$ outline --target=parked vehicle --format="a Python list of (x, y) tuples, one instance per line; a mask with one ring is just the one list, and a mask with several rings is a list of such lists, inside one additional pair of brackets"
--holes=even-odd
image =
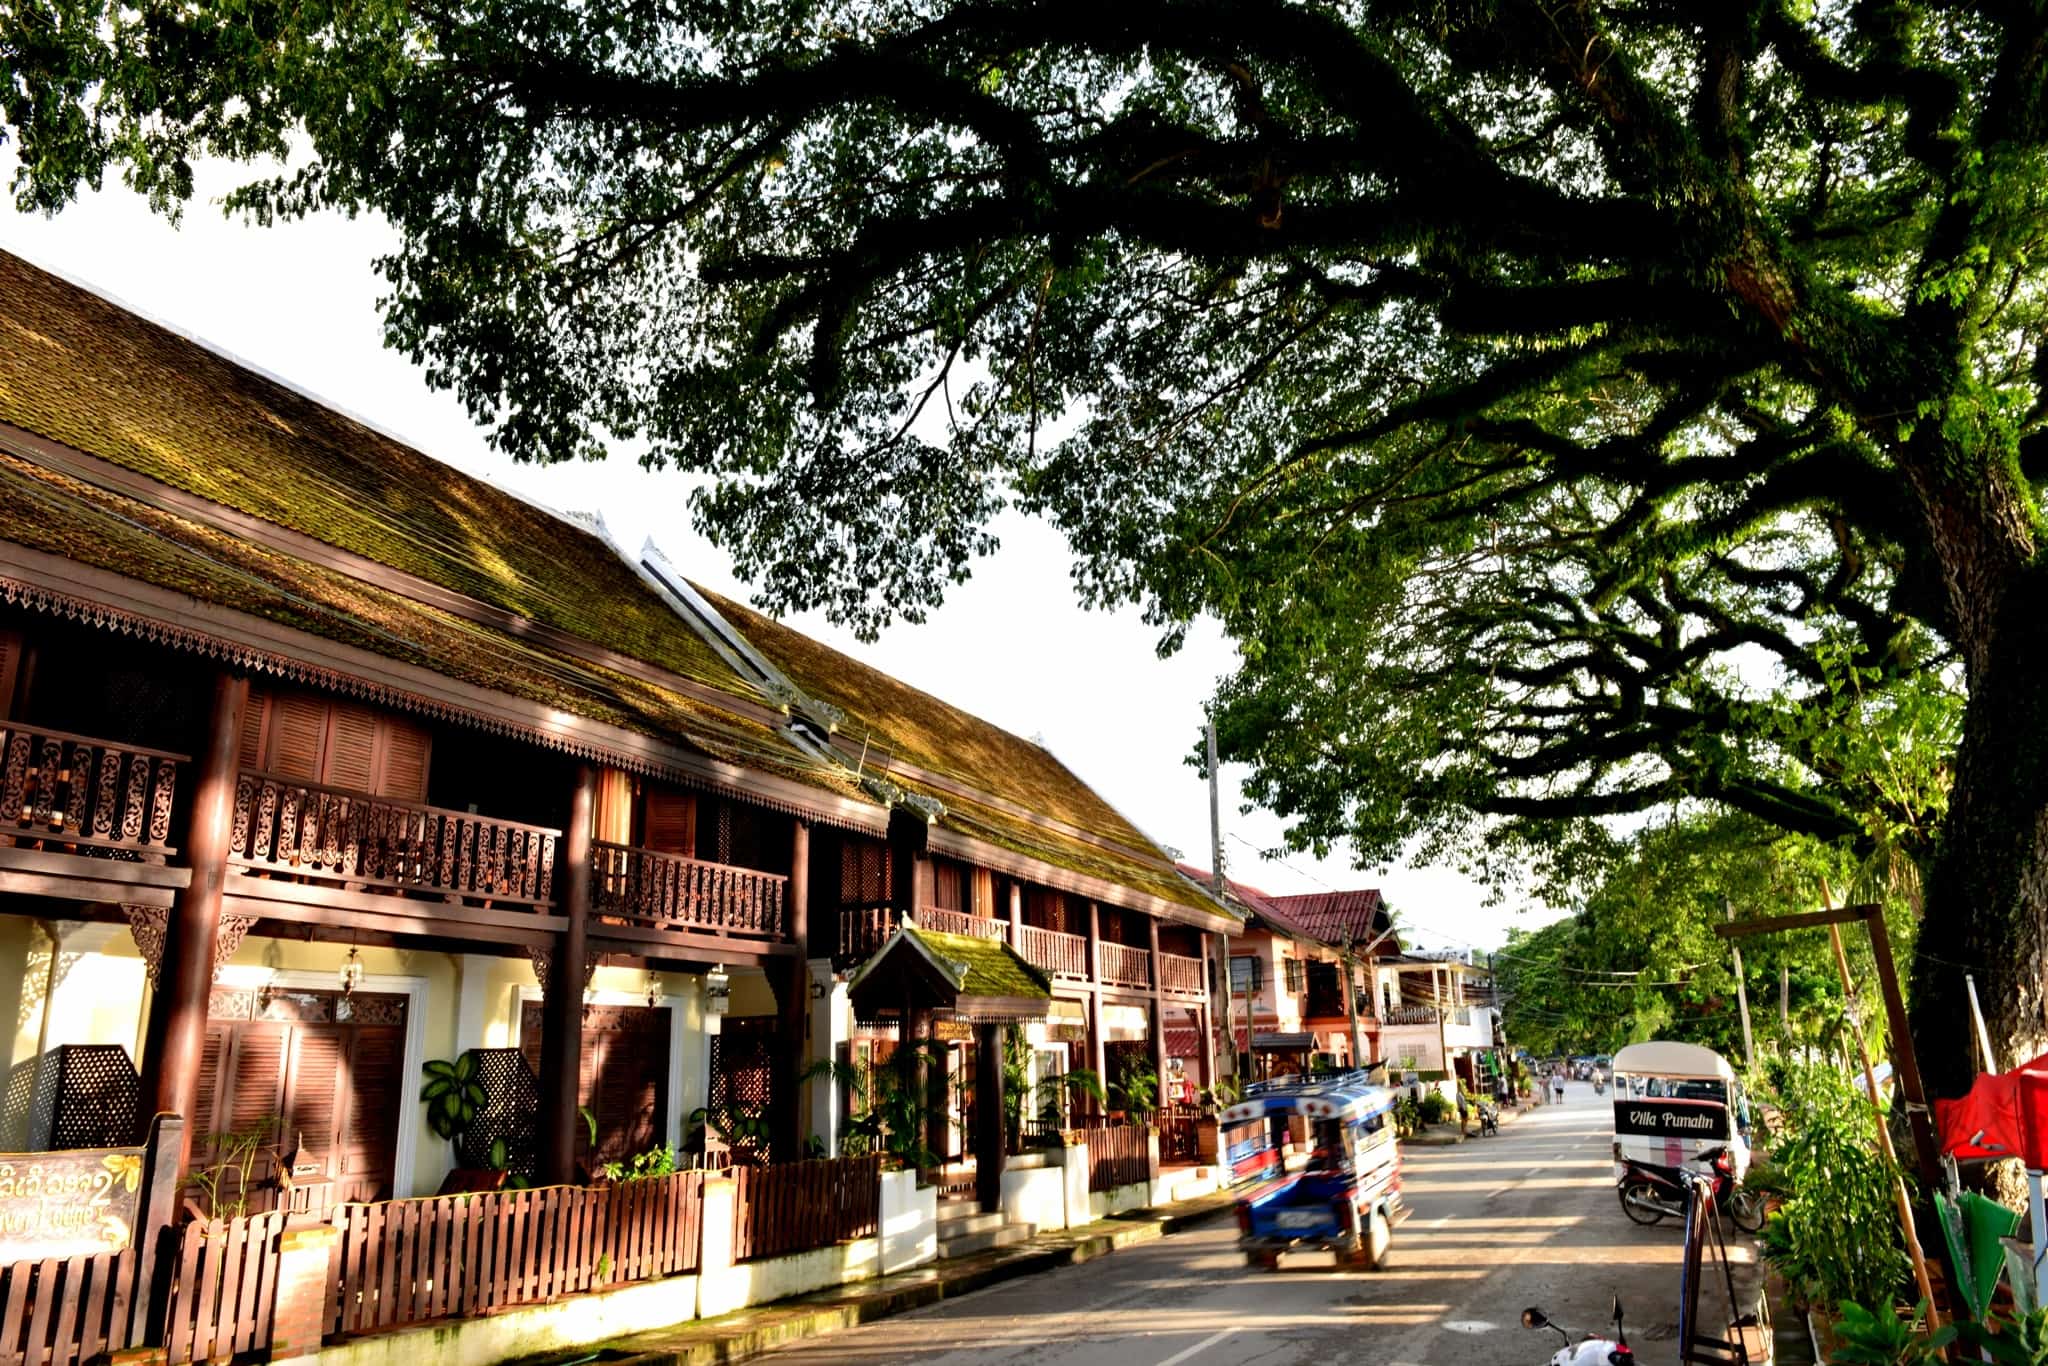
[(1400, 1164), (1393, 1117), (1395, 1093), (1370, 1083), (1362, 1073), (1347, 1072), (1254, 1085), (1242, 1101), (1226, 1110), (1219, 1121), (1226, 1127), (1262, 1120), (1267, 1143), (1276, 1151), (1290, 1118), (1305, 1120), (1311, 1144), (1304, 1168), (1291, 1174), (1271, 1163), (1233, 1163), (1271, 1176), (1246, 1187), (1238, 1199), (1239, 1245), (1249, 1265), (1277, 1270), (1281, 1255), (1302, 1249), (1334, 1252), (1340, 1266), (1384, 1267), (1393, 1227), (1404, 1213), (1400, 1195)]
[(1635, 1359), (1625, 1335), (1622, 1306), (1617, 1296), (1613, 1303), (1612, 1315), (1614, 1337), (1602, 1338), (1588, 1335), (1575, 1344), (1567, 1331), (1549, 1319), (1543, 1310), (1532, 1306), (1524, 1310), (1520, 1318), (1525, 1328), (1540, 1329), (1547, 1328), (1558, 1333), (1565, 1344), (1548, 1359), (1548, 1366), (1633, 1366)]
[(1685, 1214), (1685, 1175), (1694, 1175), (1707, 1190), (1718, 1212), (1730, 1219), (1739, 1229), (1753, 1234), (1761, 1230), (1765, 1219), (1764, 1196), (1741, 1186), (1735, 1179), (1732, 1160), (1726, 1148), (1705, 1155), (1702, 1160), (1711, 1175), (1705, 1176), (1625, 1158), (1618, 1190), (1624, 1212), (1636, 1223), (1655, 1226), (1665, 1218), (1683, 1219)]
[(1669, 1168), (1691, 1165), (1702, 1172), (1705, 1157), (1714, 1150), (1727, 1150), (1737, 1183), (1746, 1175), (1750, 1152), (1743, 1134), (1748, 1105), (1731, 1065), (1711, 1049), (1679, 1042), (1652, 1041), (1623, 1047), (1613, 1058), (1615, 1128), (1614, 1157), (1618, 1167), (1626, 1160)]

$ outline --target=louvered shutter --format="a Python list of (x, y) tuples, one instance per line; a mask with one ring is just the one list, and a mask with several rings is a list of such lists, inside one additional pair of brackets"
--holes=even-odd
[(260, 769), (264, 767), (266, 737), (274, 701), (273, 695), (264, 690), (252, 688), (249, 693), (243, 714), (238, 746), (238, 766), (244, 769)]
[(276, 697), (270, 707), (269, 730), (264, 768), (281, 776), (307, 782), (320, 782), (328, 719), (328, 707), (318, 699), (302, 694), (286, 693)]
[(309, 1158), (319, 1161), (328, 1175), (333, 1175), (347, 1039), (344, 1026), (314, 1025), (297, 1027), (292, 1034), (283, 1127), (276, 1140), (280, 1150), (289, 1153), (302, 1146)]
[(219, 1082), (225, 1060), (232, 1047), (232, 1025), (210, 1022), (205, 1029), (194, 1107), (187, 1120), (192, 1140), (192, 1162), (199, 1163), (207, 1156), (208, 1137), (220, 1129), (218, 1113), (220, 1091)]
[(14, 696), (23, 646), (23, 637), (17, 632), (0, 630), (0, 719), (11, 716)]
[(696, 849), (696, 800), (691, 794), (657, 789), (650, 786), (644, 794), (644, 847), (660, 852), (693, 857)]
[(668, 1008), (617, 1008), (609, 1030), (585, 1030), (581, 1099), (598, 1117), (598, 1144), (592, 1162), (623, 1161), (654, 1146), (662, 1138), (669, 1050)]
[(424, 802), (426, 798), (432, 736), (424, 729), (403, 719), (386, 717), (378, 720), (378, 771), (370, 789), (374, 794), (412, 802)]
[(331, 706), (326, 746), (323, 758), (321, 781), (329, 785), (366, 793), (374, 791), (377, 777), (377, 745), (380, 729), (378, 715), (366, 707), (339, 702)]
[[(996, 916), (995, 882), (993, 872), (984, 868), (974, 868), (972, 872), (972, 910), (975, 915), (991, 919)], [(1007, 906), (1003, 912), (1007, 916)]]
[(233, 1046), (229, 1049), (224, 1100), (219, 1109), (220, 1132), (242, 1134), (267, 1126), (266, 1138), (276, 1138), (274, 1122), (283, 1114), (284, 1087), (290, 1031), (286, 1026), (257, 1023), (243, 1025), (234, 1031)]
[(399, 1108), (402, 1103), (404, 1029), (396, 1026), (357, 1026), (348, 1057), (341, 1129), (341, 1141), (336, 1170), (350, 1188), (341, 1198), (373, 1200), (391, 1188), (395, 1172), (395, 1142)]

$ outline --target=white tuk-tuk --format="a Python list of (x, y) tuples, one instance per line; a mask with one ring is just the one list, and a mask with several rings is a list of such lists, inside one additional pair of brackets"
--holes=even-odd
[(1626, 1046), (1613, 1056), (1615, 1131), (1614, 1155), (1618, 1167), (1624, 1158), (1663, 1167), (1697, 1166), (1701, 1156), (1726, 1147), (1738, 1183), (1746, 1173), (1751, 1158), (1746, 1138), (1748, 1103), (1734, 1070), (1718, 1053), (1702, 1046), (1671, 1041), (1651, 1041)]

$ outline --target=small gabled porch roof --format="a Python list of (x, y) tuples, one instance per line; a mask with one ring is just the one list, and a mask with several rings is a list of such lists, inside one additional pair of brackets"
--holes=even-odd
[(898, 929), (848, 981), (849, 995), (857, 1017), (867, 1021), (900, 1020), (906, 1007), (969, 1022), (1010, 1023), (1048, 1018), (1052, 1000), (1050, 978), (1002, 941), (931, 931), (906, 925)]

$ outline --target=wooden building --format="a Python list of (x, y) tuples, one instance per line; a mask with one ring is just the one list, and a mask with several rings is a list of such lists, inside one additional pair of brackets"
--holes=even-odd
[[(265, 1163), (295, 1158), (291, 1198), (304, 1206), (432, 1191), (464, 1156), (428, 1127), (418, 1096), (424, 1062), (486, 1049), (510, 1159), (553, 1181), (683, 1135), (699, 1106), (752, 1106), (771, 1116), (779, 1150), (834, 1136), (836, 1098), (795, 1095), (796, 1064), (857, 1043), (841, 983), (899, 921), (1004, 940), (1053, 979), (1060, 1005), (1036, 1043), (1097, 1062), (1121, 1047), (1161, 1059), (1170, 1022), (1208, 1026), (1204, 937), (1238, 922), (1049, 753), (696, 586), (653, 554), (627, 555), (593, 521), (558, 515), (453, 469), (210, 349), (11, 256), (0, 254), (0, 998), (9, 1132), (24, 1146), (54, 1142), (53, 1113), (87, 1125), (74, 1144), (128, 1142), (138, 1115), (175, 1110), (201, 1135), (267, 1131)], [(220, 1148), (202, 1137), (189, 1162), (204, 1165)]]

